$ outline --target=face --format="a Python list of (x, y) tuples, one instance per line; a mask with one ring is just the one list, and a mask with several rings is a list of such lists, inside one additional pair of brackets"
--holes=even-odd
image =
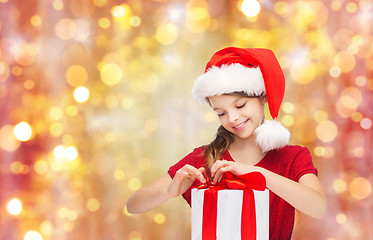
[(266, 102), (264, 98), (252, 97), (245, 97), (234, 95), (221, 95), (219, 96), (213, 96), (209, 97), (209, 101), (212, 107), (217, 114), (219, 118), (221, 124), (224, 128), (238, 137), (244, 139), (250, 138), (253, 134), (254, 130), (260, 125), (263, 119), (264, 115), (264, 103)]

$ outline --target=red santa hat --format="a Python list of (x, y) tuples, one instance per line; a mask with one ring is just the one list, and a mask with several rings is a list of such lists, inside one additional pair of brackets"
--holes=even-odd
[(258, 48), (247, 48), (245, 49), (233, 47), (229, 47), (218, 51), (213, 55), (206, 66), (205, 73), (198, 77), (193, 87), (192, 91), (193, 97), (202, 102), (206, 102), (207, 97), (217, 95), (227, 94), (237, 92), (244, 92), (250, 96), (259, 96), (264, 93), (267, 96), (269, 108), (273, 121), (266, 120), (254, 132), (257, 143), (261, 148), (263, 152), (284, 147), (288, 144), (290, 136), (289, 131), (280, 123), (276, 121), (285, 90), (285, 80), (284, 75), (275, 55), (271, 50)]

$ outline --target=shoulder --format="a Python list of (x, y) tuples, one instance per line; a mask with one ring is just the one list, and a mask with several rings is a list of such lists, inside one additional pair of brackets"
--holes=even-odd
[(270, 166), (276, 171), (280, 174), (289, 178), (295, 181), (298, 181), (300, 177), (307, 173), (313, 173), (317, 175), (318, 173), (317, 169), (313, 166), (312, 157), (309, 151), (306, 147), (298, 145), (288, 145), (280, 149), (275, 150), (271, 150), (268, 154), (268, 166)]
[(304, 155), (302, 154), (310, 155), (308, 148), (300, 145), (288, 145), (280, 149), (272, 150), (268, 153), (274, 154), (272, 155), (291, 157), (293, 156), (294, 157), (298, 156), (299, 154)]
[(169, 174), (173, 177), (177, 170), (178, 170), (187, 164), (188, 164), (197, 168), (201, 167), (205, 167), (206, 163), (206, 158), (204, 152), (204, 148), (202, 145), (201, 147), (193, 148), (195, 149), (180, 160), (175, 164), (169, 168)]

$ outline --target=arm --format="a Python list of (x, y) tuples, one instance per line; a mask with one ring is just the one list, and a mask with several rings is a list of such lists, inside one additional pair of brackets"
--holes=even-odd
[(267, 188), (286, 201), (298, 210), (312, 217), (320, 219), (324, 217), (326, 213), (326, 198), (321, 185), (316, 175), (310, 173), (302, 176), (297, 182), (272, 172), (263, 168), (245, 164), (223, 160), (221, 161), (217, 161), (213, 166), (211, 172), (215, 182), (221, 177), (224, 172), (231, 172), (236, 175), (241, 175), (250, 172), (258, 171), (262, 173), (266, 179)]
[(325, 194), (322, 188), (321, 184), (316, 175), (311, 173), (303, 175), (299, 180), (299, 183), (272, 172), (262, 168), (257, 169), (265, 176), (267, 182), (267, 186), (270, 190), (283, 199), (295, 208), (300, 211), (310, 216), (315, 218), (320, 219), (324, 217), (326, 213), (326, 199)]
[(142, 188), (137, 191), (128, 199), (127, 204), (127, 208), (128, 212), (133, 213), (140, 213), (148, 211), (158, 206), (167, 200), (178, 196), (182, 194), (191, 186), (193, 182), (197, 179), (202, 182), (205, 182), (205, 178), (203, 176), (204, 168), (196, 169), (194, 166), (186, 165), (178, 170), (175, 175), (176, 176), (172, 179), (167, 173), (158, 178), (148, 185)]

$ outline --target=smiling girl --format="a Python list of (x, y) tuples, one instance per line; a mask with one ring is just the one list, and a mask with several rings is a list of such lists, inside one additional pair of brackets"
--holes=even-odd
[(266, 179), (267, 187), (270, 191), (270, 226), (269, 233), (270, 239), (290, 239), (293, 231), (295, 209), (315, 218), (322, 218), (326, 211), (326, 200), (324, 192), (317, 176), (318, 172), (312, 162), (312, 158), (307, 148), (300, 146), (287, 144), (291, 135), (288, 130), (275, 120), (266, 120), (264, 114), (264, 104), (268, 103), (271, 116), (276, 120), (283, 97), (285, 86), (285, 79), (281, 68), (273, 52), (268, 49), (246, 49), (230, 47), (216, 52), (207, 64), (205, 73), (196, 80), (192, 92), (194, 97), (199, 101), (208, 103), (218, 116), (221, 125), (218, 130), (215, 138), (210, 144), (199, 147), (171, 167), (168, 172), (133, 194), (127, 203), (127, 210), (132, 213), (141, 213), (156, 207), (168, 199), (182, 195), (189, 204), (191, 199), (191, 189), (206, 181), (205, 176), (209, 176), (215, 185), (227, 171), (237, 176), (255, 171), (263, 174)]

